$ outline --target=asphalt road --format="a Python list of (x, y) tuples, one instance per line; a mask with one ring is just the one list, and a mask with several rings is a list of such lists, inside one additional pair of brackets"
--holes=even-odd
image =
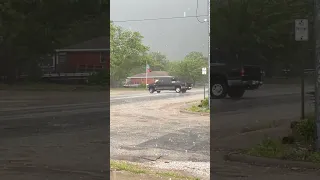
[(88, 94), (89, 93), (51, 92), (26, 92), (18, 91), (14, 92), (0, 91), (0, 101), (1, 105), (0, 112), (0, 141), (1, 145), (0, 152), (0, 162), (1, 166), (6, 168), (0, 170), (1, 179), (8, 180), (18, 180), (22, 179), (31, 180), (41, 180), (46, 179), (50, 180), (61, 179), (75, 180), (82, 179), (108, 179), (107, 169), (109, 169), (108, 160), (109, 140), (108, 136), (109, 118), (109, 101), (108, 94), (104, 93)]
[[(173, 91), (163, 91), (160, 93), (155, 93), (151, 94), (147, 91), (146, 91), (143, 93), (139, 93), (120, 95), (111, 96), (110, 99), (110, 104), (113, 105), (128, 103), (138, 102), (145, 101), (157, 100), (162, 99), (167, 99), (174, 98), (191, 96), (195, 95), (204, 94), (204, 90), (200, 88), (196, 88), (198, 89), (193, 89), (188, 91), (185, 93), (177, 93)], [(208, 92), (206, 89), (206, 97)]]
[[(106, 152), (109, 148), (109, 139), (106, 131), (109, 126), (109, 106), (128, 104), (140, 102), (143, 104), (158, 100), (172, 100), (190, 97), (202, 97), (203, 89), (195, 89), (183, 94), (178, 94), (174, 92), (165, 92), (150, 94), (148, 92), (136, 94), (112, 96), (108, 103), (108, 94), (102, 92), (93, 94), (66, 94), (62, 93), (40, 94), (36, 92), (30, 92), (24, 94), (17, 92), (1, 92), (0, 102), (2, 106), (0, 110), (0, 140), (2, 148), (0, 152), (0, 161), (4, 167), (9, 159), (24, 159), (30, 166), (28, 171), (32, 171), (32, 176), (37, 174), (41, 180), (49, 173), (55, 178), (64, 176), (63, 172), (52, 169), (44, 171), (40, 168), (32, 168), (41, 166), (58, 167), (71, 173), (69, 180), (79, 179), (80, 175), (84, 179), (107, 179), (105, 169), (108, 169)], [(291, 116), (295, 117), (299, 116), (300, 88), (296, 86), (265, 86), (259, 90), (246, 92), (245, 97), (239, 100), (224, 99), (211, 101), (213, 116), (211, 123), (216, 124), (215, 128), (211, 129), (214, 138), (219, 137), (225, 137), (238, 132), (250, 123), (248, 116), (267, 120)], [(209, 138), (210, 127), (200, 125), (193, 127), (194, 119), (182, 125), (178, 120), (162, 125), (163, 133), (156, 134), (160, 127), (153, 127), (154, 137), (142, 142), (137, 140), (134, 149), (130, 143), (123, 150), (135, 152), (139, 149), (161, 149), (178, 152), (173, 159), (178, 160), (207, 161), (210, 153)], [(138, 136), (131, 136), (129, 132), (123, 137), (119, 132), (118, 136), (114, 136), (114, 141), (125, 142), (123, 138), (127, 139), (146, 136), (151, 134), (142, 134)], [(23, 165), (20, 164), (11, 169), (15, 172), (22, 172)], [(7, 179), (15, 180), (16, 174), (11, 174)], [(238, 117), (236, 123), (229, 117)], [(143, 111), (139, 112), (144, 122)], [(305, 108), (310, 111), (308, 101)], [(265, 116), (271, 116), (270, 112), (274, 112), (271, 119)], [(170, 127), (176, 130), (170, 132)], [(25, 153), (30, 151), (32, 147), (32, 153)], [(312, 88), (307, 86), (307, 91)], [(130, 131), (130, 126), (125, 130)], [(56, 147), (47, 149), (48, 146)], [(88, 153), (93, 156), (87, 157)]]

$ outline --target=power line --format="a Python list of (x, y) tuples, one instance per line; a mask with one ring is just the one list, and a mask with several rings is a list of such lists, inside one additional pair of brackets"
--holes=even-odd
[(197, 0), (196, 14), (197, 17), (195, 18), (199, 21), (197, 22), (204, 23), (206, 22), (204, 21), (200, 21), (198, 17), (199, 1), (200, 0)]
[(114, 22), (118, 23), (129, 22), (134, 22), (149, 21), (167, 20), (181, 19), (192, 18), (197, 18), (198, 20), (198, 17), (206, 17), (209, 15), (198, 15), (194, 16), (183, 16), (173, 17), (169, 17), (153, 18), (140, 19), (130, 20), (121, 20), (111, 21)]

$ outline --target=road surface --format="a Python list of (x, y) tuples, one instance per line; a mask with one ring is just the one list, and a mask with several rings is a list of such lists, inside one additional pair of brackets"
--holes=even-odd
[(72, 180), (87, 179), (85, 180), (100, 179), (107, 179), (109, 139), (107, 130), (109, 126), (109, 101), (108, 94), (100, 92), (101, 93), (55, 92), (28, 92), (18, 91), (12, 92), (4, 91), (0, 91), (0, 101), (1, 105), (0, 112), (0, 140), (1, 144), (0, 153), (0, 161), (2, 168), (0, 172), (1, 179), (6, 180), (41, 180), (45, 179), (52, 180), (60, 179)]
[[(148, 163), (155, 167), (184, 169), (189, 171), (193, 174), (197, 174), (205, 179), (208, 174), (210, 151), (210, 126), (210, 121), (213, 125), (211, 128), (211, 139), (217, 140), (241, 133), (244, 129), (253, 128), (262, 128), (269, 127), (273, 120), (288, 118), (296, 119), (300, 114), (300, 90), (299, 86), (283, 86), (273, 87), (268, 85), (257, 91), (248, 91), (245, 97), (240, 100), (234, 100), (228, 99), (210, 101), (213, 108), (213, 112), (211, 122), (208, 117), (180, 113), (179, 107), (188, 101), (202, 98), (201, 94), (196, 93), (191, 95), (182, 97), (178, 96), (174, 98), (148, 99), (156, 95), (146, 95), (148, 101), (139, 101), (131, 100), (126, 103), (111, 103), (111, 158), (143, 162)], [(217, 158), (211, 166), (215, 170), (211, 173), (215, 179), (232, 179), (236, 178), (249, 179), (256, 179), (261, 176), (267, 176), (277, 179), (296, 178), (302, 176), (301, 173), (295, 173), (288, 171), (270, 168), (260, 168), (234, 163), (227, 163), (222, 160), (220, 152), (225, 150), (212, 144), (214, 151), (210, 153)], [(306, 97), (306, 112), (311, 112), (312, 108), (308, 101), (308, 97)], [(310, 179), (314, 178), (314, 172), (310, 172)], [(312, 90), (312, 87), (307, 87), (306, 91)], [(269, 172), (273, 172), (276, 175), (270, 176)]]
[[(179, 161), (186, 161), (183, 168), (187, 168), (190, 161), (196, 162), (194, 168), (205, 176), (208, 171), (200, 169), (209, 169), (209, 142), (210, 122), (209, 117), (201, 117), (180, 113), (179, 107), (189, 101), (203, 98), (203, 89), (189, 91), (185, 94), (177, 94), (173, 92), (162, 92), (158, 94), (141, 93), (135, 94), (114, 96), (110, 97), (111, 113), (111, 121), (109, 126), (109, 98), (106, 92), (87, 92), (83, 93), (77, 92), (68, 93), (64, 92), (14, 92), (0, 91), (0, 98), (1, 107), (0, 112), (1, 141), (0, 156), (1, 165), (7, 168), (0, 171), (1, 179), (8, 179), (12, 180), (21, 179), (54, 179), (106, 179), (107, 177), (109, 140), (107, 130), (110, 125), (111, 132), (111, 156), (115, 159), (125, 159), (152, 163), (159, 157), (154, 166), (174, 166), (181, 167), (181, 162), (177, 166), (174, 162)], [(260, 90), (246, 93), (245, 98), (236, 102), (229, 99), (212, 101), (214, 115), (211, 121), (215, 126), (211, 130), (213, 138), (223, 138), (237, 133), (254, 122), (257, 127), (260, 122), (265, 123), (275, 118), (299, 117), (299, 87), (274, 87), (266, 86)], [(223, 179), (243, 177), (257, 179), (265, 170), (250, 168), (244, 170), (235, 164), (225, 164), (217, 162), (212, 165), (216, 171), (212, 174), (218, 179)], [(171, 161), (161, 165), (161, 161)], [(310, 111), (308, 102), (305, 107)], [(273, 118), (268, 118), (272, 111)], [(276, 180), (280, 175), (272, 178)], [(259, 172), (257, 177), (254, 172)]]

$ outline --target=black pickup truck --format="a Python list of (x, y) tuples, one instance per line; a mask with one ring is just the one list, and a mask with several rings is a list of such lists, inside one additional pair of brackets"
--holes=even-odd
[(169, 90), (174, 91), (178, 93), (184, 93), (188, 90), (190, 90), (192, 89), (192, 85), (193, 84), (180, 81), (176, 78), (173, 78), (170, 77), (166, 78), (159, 78), (155, 83), (151, 84), (148, 85), (148, 89), (150, 93), (154, 93), (155, 92), (159, 93), (164, 90)]
[(263, 83), (263, 79), (264, 73), (260, 66), (252, 65), (245, 65), (243, 61), (239, 59), (237, 54), (232, 55), (232, 54), (224, 52), (220, 50), (212, 50), (210, 58), (210, 90), (212, 99), (221, 99), (226, 97), (227, 95), (232, 98), (241, 98), (244, 94), (246, 90), (254, 90), (259, 88)]

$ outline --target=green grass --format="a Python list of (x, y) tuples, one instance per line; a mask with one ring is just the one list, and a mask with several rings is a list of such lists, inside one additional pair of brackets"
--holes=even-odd
[(109, 91), (109, 86), (89, 85), (70, 85), (64, 84), (44, 83), (18, 83), (16, 84), (10, 85), (4, 84), (0, 84), (0, 90), (4, 90), (23, 91)]
[(125, 171), (136, 174), (145, 174), (148, 172), (144, 169), (143, 169), (140, 167), (139, 166), (124, 162), (125, 161), (111, 161), (110, 163), (111, 169), (114, 169), (120, 171)]
[(198, 107), (198, 105), (192, 105), (191, 107), (187, 108), (187, 110), (193, 112), (197, 112), (201, 113), (201, 112), (205, 113), (209, 113), (210, 111), (210, 109), (208, 108)]
[(275, 139), (264, 139), (260, 144), (255, 147), (243, 152), (249, 155), (261, 157), (274, 158), (286, 160), (304, 161), (308, 161), (318, 163), (320, 163), (320, 152), (311, 151), (306, 147), (300, 146), (296, 144), (282, 144), (281, 140)]
[(123, 161), (117, 161), (111, 160), (110, 165), (111, 169), (119, 171), (125, 171), (134, 174), (144, 174), (157, 176), (163, 178), (167, 178), (189, 180), (200, 180), (199, 178), (188, 176), (183, 175), (179, 173), (170, 171), (158, 171), (152, 170), (149, 168), (138, 166), (138, 165)]
[(203, 100), (201, 100), (199, 104), (195, 104), (190, 107), (187, 108), (187, 110), (193, 112), (206, 113), (210, 113), (210, 109), (209, 105), (208, 98), (207, 98)]
[(314, 151), (315, 137), (315, 133), (316, 133), (314, 117), (312, 116), (307, 116), (307, 118), (303, 120), (296, 121), (294, 127), (291, 128), (292, 132), (286, 137), (275, 139), (265, 138), (261, 143), (254, 147), (243, 152), (249, 155), (264, 157), (301, 161), (308, 161), (313, 162), (320, 163), (320, 152)]

